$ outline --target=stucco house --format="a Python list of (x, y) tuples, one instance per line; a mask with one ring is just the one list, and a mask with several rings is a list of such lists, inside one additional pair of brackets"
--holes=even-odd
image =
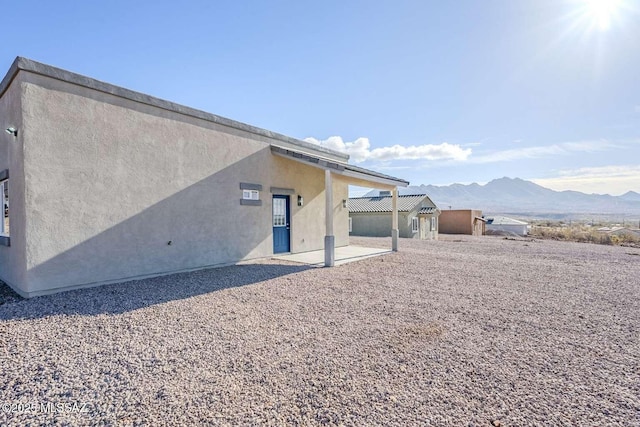
[(486, 217), (486, 230), (487, 234), (498, 234), (526, 236), (528, 233), (528, 223), (512, 218), (502, 216)]
[[(232, 264), (242, 260), (270, 257), (275, 253), (294, 253), (324, 249), (326, 266), (334, 265), (334, 247), (348, 245), (348, 184), (390, 190), (397, 201), (397, 186), (407, 187), (407, 181), (348, 164), (347, 155), (263, 129), (139, 93), (23, 58), (17, 58), (0, 84), (0, 187), (8, 212), (0, 230), (0, 279), (25, 297), (183, 271)], [(398, 231), (396, 209), (393, 248), (397, 251)]]
[(440, 234), (461, 234), (466, 235), (481, 236), (485, 234), (485, 224), (486, 220), (483, 217), (482, 210), (463, 209), (443, 210), (440, 215)]
[[(360, 236), (387, 237), (392, 235), (392, 215), (393, 203), (392, 196), (387, 192), (382, 191), (379, 196), (369, 197), (350, 198), (348, 202), (349, 216), (349, 234)], [(399, 236), (405, 238), (413, 238), (431, 240), (438, 238), (438, 218), (440, 211), (430, 198), (424, 194), (416, 195), (402, 195), (397, 198), (397, 209), (399, 213)]]

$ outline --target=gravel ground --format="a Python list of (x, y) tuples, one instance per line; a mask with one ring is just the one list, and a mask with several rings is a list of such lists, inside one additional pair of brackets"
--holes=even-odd
[[(0, 290), (0, 425), (318, 425), (466, 425), (473, 426), (580, 425), (640, 425), (640, 249), (560, 242), (464, 236), (432, 242), (400, 240), (400, 252), (324, 270), (274, 261), (182, 274), (25, 300)], [(358, 238), (351, 243), (390, 246), (390, 240)]]

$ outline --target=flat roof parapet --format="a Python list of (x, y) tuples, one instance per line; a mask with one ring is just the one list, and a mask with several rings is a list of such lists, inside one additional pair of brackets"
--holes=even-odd
[(314, 144), (234, 120), (196, 109), (108, 83), (22, 57), (17, 56), (0, 84), (0, 97), (4, 94), (17, 74), (21, 71), (29, 72), (101, 92), (125, 99), (211, 122), (220, 125), (232, 128), (278, 141), (300, 148), (314, 152), (326, 154), (346, 162), (349, 158), (349, 155)]

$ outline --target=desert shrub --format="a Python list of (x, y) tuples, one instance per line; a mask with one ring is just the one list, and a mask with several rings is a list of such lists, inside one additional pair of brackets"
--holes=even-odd
[(631, 233), (619, 234), (612, 234), (600, 232), (593, 228), (588, 226), (579, 225), (568, 227), (550, 227), (542, 225), (536, 225), (531, 228), (530, 236), (544, 239), (548, 239), (608, 245), (629, 245), (633, 246), (640, 245), (640, 236)]
[(623, 234), (611, 235), (612, 240), (614, 240), (614, 244), (620, 245), (631, 246), (636, 246), (636, 247), (640, 246), (640, 236), (636, 234), (628, 233)]
[(617, 236), (604, 233), (600, 234), (598, 243), (603, 244), (609, 245), (613, 245), (618, 244), (617, 237)]

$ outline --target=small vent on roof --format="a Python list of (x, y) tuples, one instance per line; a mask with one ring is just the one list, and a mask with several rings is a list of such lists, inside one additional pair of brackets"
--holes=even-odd
[(393, 195), (391, 193), (391, 191), (386, 190), (384, 191), (380, 191), (379, 193), (379, 197), (384, 197)]

